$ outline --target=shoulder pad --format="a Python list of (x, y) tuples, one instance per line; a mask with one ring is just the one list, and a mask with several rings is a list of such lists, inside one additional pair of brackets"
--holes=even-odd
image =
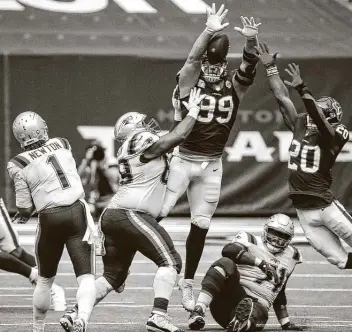
[(65, 149), (70, 150), (71, 150), (71, 147), (68, 140), (64, 138), (57, 137), (57, 138), (62, 144)]
[(146, 131), (145, 132), (141, 132), (134, 135), (128, 142), (127, 151), (128, 155), (133, 156), (131, 155), (141, 154), (158, 140), (159, 140), (159, 136), (150, 132)]
[(11, 159), (8, 163), (8, 168), (10, 163), (15, 165), (19, 168), (21, 169), (26, 167), (26, 166), (30, 164), (30, 162), (27, 158), (20, 154)]
[(239, 231), (236, 236), (233, 238), (232, 242), (246, 243), (250, 243), (257, 244), (257, 241), (254, 235), (251, 234), (243, 231)]

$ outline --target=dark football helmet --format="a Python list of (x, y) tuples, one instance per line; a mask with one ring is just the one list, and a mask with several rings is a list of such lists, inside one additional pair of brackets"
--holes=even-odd
[(205, 81), (211, 83), (215, 83), (219, 81), (227, 75), (227, 62), (226, 57), (228, 53), (229, 47), (229, 37), (225, 34), (219, 34), (212, 38), (208, 44), (206, 53), (202, 56), (201, 74)]
[[(340, 123), (343, 113), (342, 109), (340, 105), (334, 98), (328, 96), (324, 96), (316, 100), (317, 104), (321, 109), (327, 121), (333, 126), (335, 126)], [(307, 125), (309, 128), (316, 129), (316, 126), (313, 121), (310, 117), (311, 116), (307, 115)]]

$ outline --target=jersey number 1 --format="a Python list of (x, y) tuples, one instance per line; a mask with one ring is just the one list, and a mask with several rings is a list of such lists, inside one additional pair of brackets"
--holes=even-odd
[(68, 180), (60, 164), (55, 155), (49, 155), (46, 162), (51, 165), (54, 170), (63, 189), (66, 189), (70, 187), (69, 181)]

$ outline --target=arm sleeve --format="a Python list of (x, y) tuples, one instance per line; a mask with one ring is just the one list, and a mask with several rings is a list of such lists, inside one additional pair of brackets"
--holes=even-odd
[(31, 193), (24, 176), (23, 171), (19, 166), (10, 161), (7, 165), (7, 170), (10, 177), (14, 182), (16, 199), (16, 204), (17, 208), (21, 208), (25, 209), (33, 207), (33, 203)]

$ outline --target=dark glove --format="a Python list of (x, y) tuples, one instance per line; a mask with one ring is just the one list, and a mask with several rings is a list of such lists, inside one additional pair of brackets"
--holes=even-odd
[(294, 324), (295, 323), (287, 322), (286, 324), (282, 325), (282, 330), (286, 330), (299, 331), (305, 331), (305, 328), (300, 327)]
[(269, 280), (270, 280), (274, 279), (274, 283), (275, 285), (278, 284), (279, 280), (279, 277), (275, 266), (271, 264), (270, 264), (263, 260), (258, 267), (264, 272)]

